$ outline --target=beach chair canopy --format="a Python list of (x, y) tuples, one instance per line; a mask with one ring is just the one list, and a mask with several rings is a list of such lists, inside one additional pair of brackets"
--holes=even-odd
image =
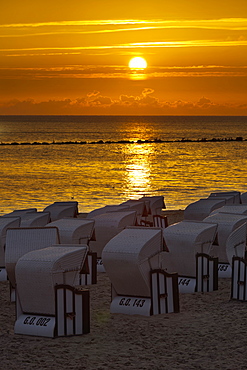
[(187, 221), (182, 221), (180, 222), (169, 226), (163, 230), (163, 234), (166, 245), (169, 251), (169, 256), (173, 272), (177, 272), (180, 276), (195, 277), (196, 275), (196, 254), (201, 253), (210, 254), (211, 248), (216, 235), (217, 225), (216, 223), (211, 223)]
[(55, 296), (54, 288), (56, 284), (65, 284), (73, 286), (77, 275), (84, 263), (86, 258), (88, 247), (83, 245), (62, 245), (60, 244), (27, 253), (19, 259), (16, 265), (16, 275), (17, 291), (23, 313), (28, 313), (48, 315), (55, 315)]
[(144, 200), (145, 202), (149, 202), (149, 210), (151, 215), (161, 215), (162, 209), (165, 209), (166, 207), (164, 199), (164, 196), (145, 196), (141, 198), (140, 199), (140, 200)]
[(206, 217), (213, 211), (225, 205), (225, 200), (223, 199), (207, 198), (205, 199), (201, 199), (188, 205), (185, 209), (184, 212), (184, 220), (199, 221), (201, 221)]
[(137, 214), (137, 218), (138, 216), (142, 217), (145, 212), (145, 202), (141, 200), (133, 200), (131, 199), (126, 201), (122, 203), (121, 202), (121, 206), (128, 206), (130, 210), (135, 210)]
[(109, 205), (99, 208), (93, 210), (87, 214), (88, 215), (85, 217), (90, 219), (101, 214), (107, 213), (110, 212), (117, 212), (127, 210), (129, 210), (129, 206), (127, 205)]
[(4, 217), (15, 217), (24, 215), (26, 213), (30, 213), (37, 212), (37, 208), (31, 208), (27, 209), (18, 209), (13, 211), (9, 213), (4, 215)]
[(95, 219), (66, 218), (63, 218), (50, 223), (45, 227), (57, 227), (59, 231), (59, 235), (61, 244), (87, 244), (91, 238), (94, 230)]
[(15, 267), (18, 260), (22, 256), (30, 251), (36, 250), (44, 248), (49, 247), (54, 244), (60, 244), (58, 230), (56, 227), (50, 228), (42, 227), (44, 228), (11, 228), (7, 230), (6, 237), (5, 262), (8, 277), (12, 286), (15, 287)]
[(28, 213), (25, 213), (21, 215), (20, 214), (21, 222), (20, 227), (44, 227), (50, 220), (50, 213), (48, 212), (32, 212)]
[(96, 252), (98, 257), (101, 257), (101, 253), (107, 242), (111, 239), (126, 227), (129, 226), (134, 226), (136, 222), (136, 211), (132, 210), (133, 211), (110, 212), (98, 215), (92, 218), (95, 220), (95, 241), (90, 241), (89, 245), (91, 251)]
[(0, 267), (4, 267), (5, 265), (5, 249), (6, 237), (7, 229), (10, 228), (18, 228), (20, 225), (20, 217), (7, 217), (1, 216), (0, 219)]
[(78, 213), (78, 202), (70, 201), (72, 202), (55, 202), (52, 204), (44, 208), (44, 212), (50, 212), (51, 221), (53, 221), (66, 217), (76, 217)]
[(243, 214), (247, 214), (247, 204), (235, 204), (231, 205), (225, 205), (222, 207), (218, 208), (209, 214), (212, 215), (216, 213), (226, 213)]
[(160, 267), (159, 258), (159, 254), (163, 249), (162, 229), (139, 227), (127, 227), (107, 243), (102, 253), (102, 258), (103, 264), (108, 275), (115, 290), (118, 295), (126, 295), (142, 297), (150, 297), (150, 273), (151, 269), (157, 269)]
[(246, 246), (246, 226), (247, 225), (243, 224), (236, 229), (231, 233), (227, 239), (226, 244), (226, 252), (229, 263), (232, 265), (232, 259), (234, 256), (242, 258), (245, 258)]
[(209, 198), (218, 198), (225, 199), (226, 204), (240, 204), (241, 202), (241, 193), (238, 191), (229, 191), (223, 192), (223, 191), (221, 192), (214, 192), (210, 194)]
[(204, 219), (203, 222), (210, 222), (217, 223), (218, 226), (217, 231), (217, 236), (214, 248), (212, 249), (212, 253), (219, 258), (219, 262), (228, 263), (228, 260), (226, 252), (226, 242), (228, 238), (232, 231), (233, 231), (241, 225), (246, 224), (247, 220), (247, 215), (236, 214), (230, 213), (216, 213), (209, 216)]

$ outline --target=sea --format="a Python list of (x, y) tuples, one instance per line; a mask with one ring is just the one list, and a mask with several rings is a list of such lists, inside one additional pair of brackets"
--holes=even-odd
[(143, 196), (163, 195), (167, 209), (183, 209), (190, 203), (209, 196), (211, 192), (237, 190), (243, 192), (247, 192), (247, 117), (199, 116), (0, 116), (0, 187), (1, 191), (0, 214), (8, 213), (16, 209), (35, 208), (40, 211), (53, 202), (76, 200), (79, 204), (79, 212), (86, 213), (96, 208), (112, 204), (119, 204), (129, 199), (137, 199)]

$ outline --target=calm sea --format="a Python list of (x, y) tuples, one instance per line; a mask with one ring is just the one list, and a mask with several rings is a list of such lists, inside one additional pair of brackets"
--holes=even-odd
[[(191, 202), (207, 196), (213, 191), (232, 190), (247, 191), (247, 121), (247, 117), (187, 117), (147, 116), (143, 117), (115, 116), (0, 116), (0, 149), (1, 153), (0, 182), (1, 192), (0, 215), (20, 208), (35, 207), (41, 210), (49, 204), (58, 201), (78, 200), (80, 212), (87, 212), (95, 208), (110, 204), (118, 204), (128, 199), (136, 199), (144, 195), (164, 195), (167, 209), (183, 209)], [(235, 140), (240, 136), (244, 140)], [(139, 140), (151, 142), (136, 142)]]

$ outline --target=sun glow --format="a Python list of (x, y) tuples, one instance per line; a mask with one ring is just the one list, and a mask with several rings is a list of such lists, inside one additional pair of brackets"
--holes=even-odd
[(136, 69), (140, 70), (141, 69), (145, 69), (147, 67), (147, 63), (145, 59), (141, 57), (136, 57), (132, 58), (129, 62), (129, 68), (132, 69)]

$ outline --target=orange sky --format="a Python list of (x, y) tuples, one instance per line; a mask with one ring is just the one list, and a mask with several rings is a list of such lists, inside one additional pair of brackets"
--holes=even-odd
[[(238, 115), (247, 115), (247, 0), (226, 1), (204, 0), (190, 1), (180, 0), (169, 2), (162, 0), (124, 1), (90, 0), (87, 6), (85, 1), (52, 1), (9, 0), (7, 4), (1, 4), (0, 21), (0, 114), (135, 114)], [(143, 56), (149, 65), (139, 76), (128, 68), (129, 61), (132, 56)]]

